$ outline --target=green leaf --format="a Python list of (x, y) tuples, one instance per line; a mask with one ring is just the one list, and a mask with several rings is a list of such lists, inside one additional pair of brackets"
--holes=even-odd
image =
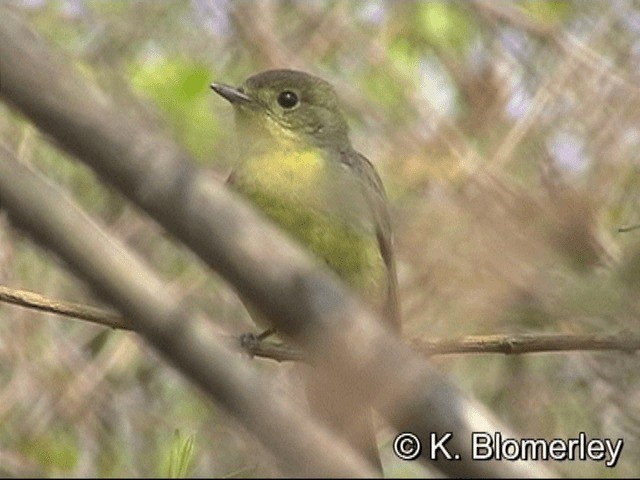
[(171, 448), (169, 462), (166, 474), (168, 478), (186, 478), (189, 471), (190, 463), (193, 457), (195, 440), (195, 436), (193, 434), (184, 439), (181, 436), (180, 432), (176, 428)]

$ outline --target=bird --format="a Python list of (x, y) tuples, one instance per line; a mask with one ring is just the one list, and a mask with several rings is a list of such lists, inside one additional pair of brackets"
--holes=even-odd
[[(212, 83), (210, 88), (233, 105), (239, 157), (227, 183), (291, 236), (309, 250), (314, 257), (333, 271), (366, 302), (376, 310), (387, 327), (398, 335), (400, 331), (400, 310), (392, 230), (387, 198), (382, 181), (371, 162), (353, 148), (349, 136), (349, 129), (335, 89), (329, 82), (305, 72), (288, 69), (275, 69), (254, 74), (237, 87), (222, 83)], [(361, 409), (357, 400), (349, 401), (349, 393), (331, 379), (307, 375), (305, 390), (311, 413), (344, 439), (366, 460), (382, 474), (382, 468), (369, 406)]]

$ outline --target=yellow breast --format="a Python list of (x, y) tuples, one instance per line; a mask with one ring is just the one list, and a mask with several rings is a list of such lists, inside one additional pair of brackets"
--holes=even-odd
[(290, 150), (278, 149), (246, 159), (237, 171), (237, 175), (242, 177), (241, 182), (246, 188), (252, 184), (257, 188), (292, 197), (309, 197), (314, 192), (324, 188), (327, 181), (327, 168), (326, 163), (320, 152), (312, 150), (298, 152)]
[(385, 283), (385, 270), (375, 235), (358, 227), (345, 212), (353, 207), (347, 199), (353, 196), (351, 191), (343, 199), (340, 191), (334, 189), (338, 176), (346, 174), (340, 165), (330, 164), (319, 152), (312, 150), (294, 152), (274, 149), (268, 153), (245, 158), (234, 173), (234, 186), (275, 222), (292, 235), (351, 285), (369, 296)]

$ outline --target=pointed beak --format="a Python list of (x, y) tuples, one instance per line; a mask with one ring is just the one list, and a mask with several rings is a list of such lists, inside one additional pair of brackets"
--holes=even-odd
[(224, 84), (218, 83), (212, 83), (210, 86), (215, 92), (227, 100), (232, 104), (242, 104), (249, 103), (253, 100), (247, 95), (241, 89)]

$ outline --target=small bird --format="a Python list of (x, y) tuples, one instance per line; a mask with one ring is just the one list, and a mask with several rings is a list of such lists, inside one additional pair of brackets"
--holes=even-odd
[[(304, 72), (282, 69), (267, 71), (251, 76), (238, 88), (215, 82), (210, 87), (234, 106), (240, 158), (227, 182), (335, 272), (380, 314), (389, 327), (397, 333), (400, 329), (400, 319), (395, 262), (393, 252), (391, 227), (385, 191), (381, 180), (371, 163), (353, 148), (349, 140), (347, 123), (340, 109), (336, 92), (328, 82)], [(328, 424), (375, 467), (382, 471), (369, 408), (358, 408), (357, 402), (347, 401), (343, 387), (339, 387), (334, 380), (311, 378), (305, 386), (311, 411), (322, 421)]]

